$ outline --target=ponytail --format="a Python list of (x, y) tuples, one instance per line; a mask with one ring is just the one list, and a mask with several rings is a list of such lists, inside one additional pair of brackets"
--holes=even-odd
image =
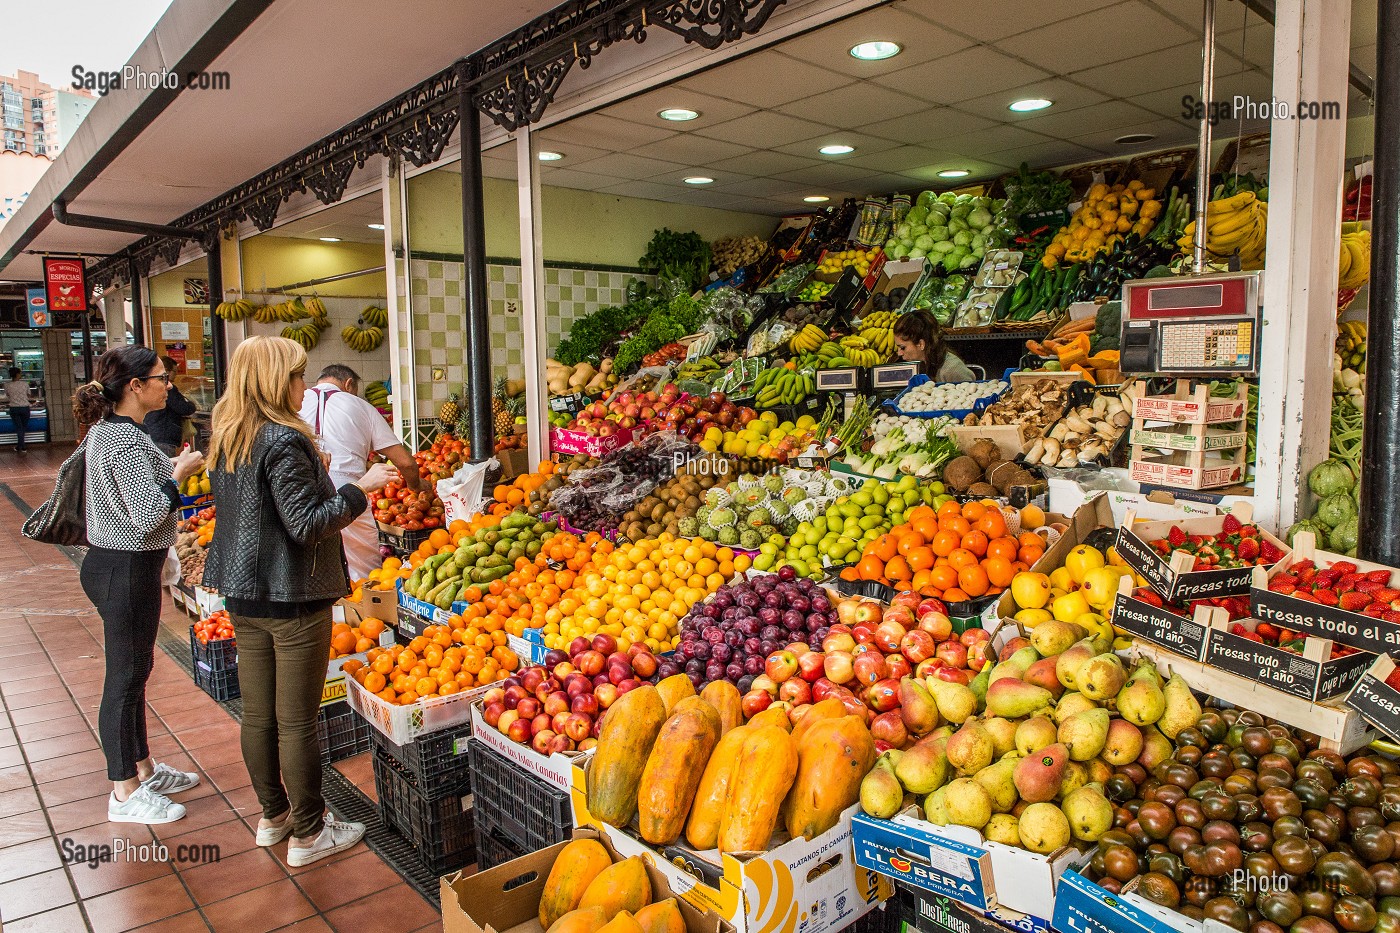
[(93, 380), (79, 387), (73, 395), (73, 413), (78, 424), (86, 428), (111, 415), (127, 391), (131, 381), (147, 376), (160, 359), (149, 347), (127, 345), (106, 350), (96, 361)]

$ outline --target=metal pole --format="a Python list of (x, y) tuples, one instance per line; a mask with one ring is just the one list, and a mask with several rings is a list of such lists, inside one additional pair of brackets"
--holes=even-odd
[(91, 323), (91, 308), (82, 314), (82, 355), (84, 363), (84, 380), (89, 380), (93, 378), (94, 366)]
[[(1360, 557), (1390, 565), (1400, 559), (1400, 514), (1393, 497), (1400, 476), (1400, 358), (1400, 254), (1400, 140), (1379, 129), (1375, 134), (1374, 178), (1372, 192), (1372, 263), (1369, 289), (1367, 357), (1358, 551)], [(1375, 104), (1378, 129), (1400, 110), (1400, 11), (1388, 2), (1378, 4), (1377, 66)]]
[[(1198, 146), (1193, 272), (1198, 275), (1205, 273), (1207, 208), (1210, 192), (1210, 159), (1212, 140), (1212, 128), (1209, 119), (1201, 119)], [(1203, 0), (1203, 30), (1201, 100), (1206, 108), (1212, 107), (1213, 87), (1215, 25), (1215, 0)]]
[(139, 346), (146, 346), (147, 342), (145, 334), (144, 314), (141, 279), (138, 272), (135, 260), (128, 256), (128, 276), (131, 282), (132, 296), (132, 315), (133, 337), (134, 343)]
[(528, 422), (528, 455), (532, 466), (549, 457), (548, 395), (546, 388), (547, 331), (544, 298), (542, 224), (538, 147), (527, 125), (517, 131), (517, 160), (521, 269), (521, 313)]
[[(215, 312), (216, 306), (224, 300), (223, 291), (221, 240), (220, 233), (216, 230), (211, 235), (211, 241), (206, 243), (209, 293), (209, 323), (211, 340), (213, 377), (216, 397), (222, 395), (225, 384), (226, 366), (226, 348), (223, 322)], [(202, 345), (200, 351), (202, 356)]]
[(472, 462), (481, 462), (494, 456), (494, 429), (492, 425), (490, 340), (485, 261), (485, 242), (479, 120), (469, 86), (464, 83), (459, 95), (464, 269), (464, 294), (466, 309), (467, 403), (472, 416), (470, 446)]

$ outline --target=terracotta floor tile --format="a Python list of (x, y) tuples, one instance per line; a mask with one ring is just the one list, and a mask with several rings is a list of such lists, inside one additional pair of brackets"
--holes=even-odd
[(105, 678), (105, 668), (92, 668), (79, 671), (71, 671), (63, 673), (63, 679), (71, 688), (78, 684), (96, 683), (101, 684)]
[(156, 879), (84, 901), (93, 933), (118, 933), (192, 910), (194, 905), (178, 877), (173, 872)]
[(307, 918), (285, 927), (281, 928), (273, 933), (333, 933), (332, 929), (326, 921), (320, 916)]
[(20, 789), (31, 786), (32, 782), (28, 768), (21, 764), (0, 768), (0, 793)]
[(75, 902), (74, 893), (64, 870), (56, 869), (0, 885), (0, 916), (4, 917), (7, 924), (11, 921), (57, 908)]
[(216, 744), (237, 744), (240, 740), (240, 725), (230, 718), (222, 723), (205, 725), (177, 733), (178, 739), (186, 749), (192, 750)]
[(243, 762), (243, 756), (240, 744), (213, 745), (196, 748), (190, 751), (191, 756), (200, 767), (205, 769), (214, 768), (224, 765)]
[(239, 761), (208, 770), (209, 779), (222, 791), (230, 791), (240, 787), (250, 785), (251, 781), (246, 765), (240, 760)]
[(364, 789), (374, 787), (373, 767), (373, 752), (368, 752), (334, 763), (333, 767), (359, 788)]
[(42, 705), (33, 705), (21, 708), (6, 704), (11, 711), (10, 717), (12, 722), (15, 726), (50, 721), (79, 715), (79, 708), (69, 700), (65, 699), (57, 702), (52, 702)]
[(176, 735), (180, 735), (188, 730), (195, 730), (214, 725), (220, 725), (234, 721), (227, 712), (216, 705), (191, 709), (187, 707), (159, 716), (168, 729)]
[[(127, 860), (125, 853), (115, 856), (113, 861), (99, 863), (94, 867), (86, 862), (70, 866), (73, 881), (81, 898), (88, 899), (168, 876), (173, 876), (173, 868), (169, 862), (155, 860), (147, 861)], [(105, 844), (111, 845), (114, 838), (129, 838), (122, 835), (128, 826), (122, 825), (112, 827)], [(150, 844), (142, 837), (131, 837), (131, 844), (136, 845)]]
[(350, 903), (325, 914), (332, 927), (338, 931), (349, 931), (373, 929), (378, 933), (407, 933), (438, 920), (440, 913), (404, 882), (396, 886)]
[(6, 933), (87, 933), (88, 927), (77, 904), (69, 904), (59, 908), (13, 921), (7, 920), (5, 927)]
[(316, 914), (314, 907), (295, 887), (289, 878), (251, 890), (204, 907), (204, 914), (215, 931), (237, 931), (241, 933), (266, 933)]
[(176, 737), (167, 733), (148, 733), (148, 749), (156, 760), (164, 760), (171, 756), (187, 754), (187, 750)]
[(27, 787), (16, 790), (0, 793), (0, 818), (7, 818), (13, 815), (38, 809), (40, 804), (37, 794), (32, 787)]
[(50, 808), (110, 791), (111, 786), (103, 770), (47, 782), (38, 786), (40, 796), (45, 806)]
[(62, 867), (62, 860), (57, 847), (52, 839), (48, 838), (0, 849), (0, 883), (6, 882)]
[(187, 681), (183, 684), (173, 681), (166, 683), (149, 683), (146, 690), (146, 697), (148, 701), (159, 699), (193, 695), (208, 696), (194, 687), (190, 675), (186, 674)]
[(42, 783), (70, 775), (88, 773), (93, 770), (106, 770), (106, 757), (99, 748), (32, 763), (31, 768), (37, 782)]
[[(0, 693), (7, 697), (15, 696), (36, 691), (49, 690), (62, 691), (65, 687), (63, 679), (53, 670), (43, 672), (36, 672), (34, 676), (26, 677), (15, 676), (6, 678), (4, 684), (0, 688)], [(14, 646), (10, 647), (0, 646), (0, 657), (8, 657), (30, 653), (31, 651), (19, 651), (26, 646)]]
[(0, 768), (5, 768), (24, 767), (26, 764), (24, 750), (20, 745), (16, 744), (11, 746), (0, 748)]
[(90, 728), (83, 715), (74, 715), (53, 720), (17, 726), (15, 731), (20, 740), (26, 743), (68, 735), (90, 732)]
[[(17, 711), (40, 707), (54, 706), (70, 702), (67, 692), (53, 689), (20, 694), (5, 697), (5, 706), (12, 711)], [(58, 717), (47, 711), (44, 715), (45, 720), (50, 720)], [(5, 672), (0, 670), (0, 679), (4, 678)], [(19, 724), (23, 721), (16, 716), (15, 722)], [(65, 712), (61, 715), (72, 715), (72, 713)]]
[(200, 912), (196, 910), (187, 912), (137, 928), (140, 933), (208, 933), (210, 928)]
[[(218, 824), (199, 828), (164, 840), (164, 844), (173, 851), (182, 846), (217, 846), (220, 859), (227, 859), (232, 856), (255, 848), (255, 835), (241, 819), (235, 817)], [(187, 862), (176, 866), (183, 873), (194, 869), (198, 866), (192, 862)]]
[(82, 752), (101, 749), (96, 739), (88, 729), (83, 731), (51, 738), (23, 742), (24, 752), (31, 763), (62, 757), (75, 755)]
[(105, 791), (100, 795), (73, 801), (59, 806), (46, 808), (55, 833), (60, 835), (79, 829), (107, 822), (107, 809), (111, 791), (111, 784), (107, 782)]
[(15, 677), (26, 677), (31, 675), (22, 672), (45, 673), (53, 673), (54, 667), (47, 653), (42, 648), (32, 649), (6, 657), (0, 657), (0, 674), (9, 674), (13, 671)]
[(104, 687), (102, 679), (99, 678), (83, 682), (70, 682), (68, 686), (69, 693), (77, 700), (83, 700), (98, 697), (102, 694)]
[(152, 826), (151, 829), (161, 841), (226, 822), (237, 815), (222, 796), (212, 795), (207, 797), (193, 800), (186, 805), (187, 811), (185, 816), (176, 822)]
[(341, 862), (322, 867), (319, 862), (307, 867), (315, 869), (296, 875), (297, 884), (323, 913), (402, 882), (400, 876), (383, 862), (377, 854), (366, 849)]
[(49, 826), (43, 810), (36, 809), (26, 813), (9, 816), (0, 821), (0, 848), (23, 844), (38, 839), (44, 839), (50, 836)]
[(222, 857), (219, 862), (189, 869), (180, 873), (197, 904), (208, 905), (288, 878), (285, 869), (267, 850), (255, 847), (250, 850), (234, 855)]
[(19, 647), (30, 645), (37, 647), (42, 647), (41, 643), (26, 626), (12, 628), (0, 628), (0, 646), (9, 647)]
[(12, 747), (18, 744), (18, 739), (14, 732), (7, 727), (0, 727), (0, 748)]

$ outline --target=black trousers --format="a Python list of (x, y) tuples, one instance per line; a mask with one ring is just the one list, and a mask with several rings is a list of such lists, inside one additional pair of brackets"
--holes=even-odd
[(155, 643), (161, 614), (161, 574), (167, 551), (125, 551), (91, 547), (83, 562), (80, 578), (84, 591), (99, 612), (104, 624), (105, 678), (99, 714), (99, 735), (107, 761), (108, 778), (116, 783), (137, 777), (137, 763), (149, 757), (144, 690), (153, 667)]
[(26, 437), (29, 427), (31, 412), (30, 406), (23, 407), (9, 407), (8, 412), (14, 425), (17, 437), (16, 447), (17, 451), (24, 451), (26, 447)]

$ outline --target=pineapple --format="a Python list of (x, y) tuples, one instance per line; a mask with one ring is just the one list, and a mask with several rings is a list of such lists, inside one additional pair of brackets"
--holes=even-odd
[(514, 429), (514, 416), (508, 407), (507, 381), (505, 377), (500, 377), (495, 384), (492, 400), (492, 409), (494, 432), (497, 437), (510, 435)]
[(459, 395), (452, 393), (449, 398), (440, 408), (438, 414), (438, 419), (441, 429), (445, 433), (452, 433), (462, 413)]

